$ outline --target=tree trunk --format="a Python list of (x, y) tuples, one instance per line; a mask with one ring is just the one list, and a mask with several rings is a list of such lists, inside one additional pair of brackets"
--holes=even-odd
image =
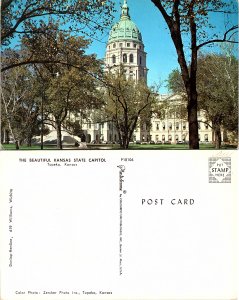
[(130, 137), (126, 136), (124, 147), (125, 150), (127, 150), (129, 146), (129, 138)]
[(199, 139), (198, 130), (197, 107), (197, 93), (196, 89), (190, 89), (190, 91), (188, 97), (188, 112), (189, 132), (189, 149), (199, 149)]
[(16, 150), (19, 150), (19, 142), (16, 140), (15, 142)]
[(32, 138), (33, 137), (29, 136), (27, 138), (27, 147), (31, 147), (32, 145), (31, 140), (32, 142)]
[(127, 136), (125, 132), (123, 132), (122, 137), (122, 143), (121, 148), (126, 150), (128, 147), (128, 145), (127, 140), (128, 140)]
[(215, 128), (215, 147), (216, 149), (220, 149), (221, 147), (221, 132), (220, 125), (216, 125)]
[(7, 141), (6, 136), (6, 130), (4, 127), (2, 131), (2, 137), (1, 135), (2, 140), (1, 141), (2, 143), (6, 143), (6, 139)]
[[(187, 92), (188, 102), (188, 111), (189, 133), (189, 149), (199, 149), (198, 121), (197, 118), (197, 110), (198, 106), (197, 101), (197, 90), (196, 86), (197, 82), (197, 55), (198, 57), (197, 48), (197, 29), (196, 24), (194, 18), (194, 14), (191, 10), (190, 23), (191, 45), (191, 56), (190, 71), (188, 65), (185, 58), (185, 53), (184, 51), (180, 25), (179, 10), (177, 4), (175, 15), (176, 21), (168, 23), (171, 35), (173, 41), (177, 52), (178, 60), (181, 70), (182, 74), (182, 78)], [(179, 4), (179, 0), (177, 3)]]
[(56, 121), (56, 125), (57, 137), (57, 149), (63, 150), (62, 149), (62, 141), (61, 126), (61, 122)]

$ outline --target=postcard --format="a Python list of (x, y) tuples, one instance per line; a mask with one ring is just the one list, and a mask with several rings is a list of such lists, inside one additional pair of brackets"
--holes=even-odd
[(238, 151), (210, 151), (199, 152), (185, 151), (105, 151), (88, 151), (38, 152), (34, 151), (8, 152), (1, 153), (2, 186), (1, 194), (1, 299), (13, 300), (18, 299), (147, 299), (236, 299), (236, 221), (237, 175)]
[(1, 185), (0, 194), (1, 300), (237, 300), (237, 248), (236, 241), (237, 223), (238, 173), (238, 56), (236, 45), (238, 38), (238, 1), (120, 0), (95, 1), (67, 0), (24, 0), (21, 4), (13, 0), (3, 0), (1, 7), (1, 138), (0, 151)]

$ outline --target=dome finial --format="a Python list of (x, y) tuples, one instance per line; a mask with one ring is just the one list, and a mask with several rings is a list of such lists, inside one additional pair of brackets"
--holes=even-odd
[(124, 0), (123, 7), (122, 5), (122, 10), (121, 19), (123, 17), (130, 18), (129, 14), (129, 10), (127, 2), (127, 0)]

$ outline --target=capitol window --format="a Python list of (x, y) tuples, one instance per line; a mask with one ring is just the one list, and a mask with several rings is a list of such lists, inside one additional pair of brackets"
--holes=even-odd
[(130, 43), (127, 43), (127, 47), (130, 47)]
[(112, 63), (115, 64), (116, 62), (116, 56), (114, 54), (112, 57)]
[(121, 43), (119, 43), (119, 47), (122, 47), (123, 44)]
[(134, 44), (134, 48), (138, 47), (137, 46), (137, 44)]
[(127, 54), (123, 54), (123, 63), (127, 63)]
[(113, 47), (114, 48), (116, 48), (116, 44), (114, 42)]
[(133, 63), (134, 62), (134, 58), (133, 54), (130, 54), (130, 63)]

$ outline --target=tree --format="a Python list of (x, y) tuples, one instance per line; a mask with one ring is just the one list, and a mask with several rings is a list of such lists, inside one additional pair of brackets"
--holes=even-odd
[[(1, 7), (1, 42), (4, 47), (9, 46), (12, 48), (11, 44), (12, 40), (21, 42), (22, 38), (30, 35), (33, 36), (38, 36), (45, 35), (45, 31), (54, 30), (71, 33), (70, 35), (82, 33), (89, 36), (94, 36), (97, 32), (102, 32), (110, 25), (114, 4), (112, 0), (105, 1), (101, 0), (91, 1), (77, 0), (40, 0), (36, 1), (30, 0), (24, 0), (20, 2), (16, 0), (3, 0)], [(2, 66), (2, 71), (24, 64), (39, 63), (49, 63), (49, 61), (43, 57), (21, 56), (15, 62), (11, 61), (8, 62)], [(58, 28), (52, 28), (52, 23), (58, 23)]]
[(60, 76), (56, 77), (49, 78), (49, 84), (46, 90), (46, 103), (44, 106), (44, 113), (49, 117), (44, 120), (49, 124), (49, 123), (56, 129), (57, 135), (57, 145), (58, 149), (62, 149), (62, 139), (61, 132), (62, 128), (66, 127), (67, 121), (76, 120), (80, 111), (83, 110), (83, 111), (90, 110), (95, 108), (99, 108), (101, 102), (97, 94), (96, 86), (96, 82), (93, 82), (92, 77), (75, 69), (71, 68), (70, 70), (61, 70)]
[(15, 142), (16, 146), (16, 149), (19, 149), (19, 143), (26, 139), (29, 146), (33, 135), (39, 133), (39, 98), (36, 77), (25, 66), (10, 70), (9, 70), (2, 75), (2, 82), (1, 99), (2, 113), (1, 124), (4, 131), (8, 131)]
[[(61, 131), (67, 120), (74, 115), (77, 117), (80, 111), (99, 106), (101, 102), (97, 96), (96, 79), (102, 71), (101, 62), (96, 59), (95, 55), (86, 55), (85, 51), (90, 42), (81, 37), (73, 37), (66, 33), (57, 30), (58, 24), (53, 22), (44, 34), (38, 35), (37, 33), (25, 34), (22, 40), (22, 50), (17, 52), (12, 51), (3, 59), (4, 65), (6, 60), (12, 64), (16, 63), (17, 68), (8, 68), (3, 74), (11, 73), (11, 69), (15, 72), (26, 67), (24, 57), (31, 57), (32, 65), (28, 67), (31, 76), (36, 76), (38, 85), (32, 89), (38, 91), (38, 123), (40, 121), (42, 146), (43, 144), (43, 133), (44, 127), (47, 123), (53, 126), (57, 132), (57, 145), (60, 150), (62, 148)], [(19, 58), (23, 59), (23, 63), (19, 63)], [(16, 116), (12, 116), (13, 120), (16, 121)], [(18, 81), (19, 89), (21, 85)]]
[[(206, 124), (210, 123), (215, 135), (215, 147), (218, 149), (221, 145), (221, 134), (223, 129), (232, 132), (237, 132), (238, 130), (237, 124), (238, 124), (238, 72), (238, 62), (236, 58), (230, 54), (229, 55), (209, 54), (199, 55), (198, 64), (197, 86), (199, 105), (199, 109), (205, 112)], [(175, 93), (180, 93), (182, 96), (186, 94), (181, 75), (179, 70), (175, 70), (169, 75), (168, 87)]]
[[(42, 27), (43, 23), (47, 26), (47, 20), (45, 23), (46, 18), (57, 20), (62, 25), (64, 25), (64, 30), (69, 32), (79, 32), (86, 31), (86, 27), (93, 33), (100, 30), (103, 31), (110, 23), (110, 18), (113, 11), (113, 2), (110, 0), (106, 1), (100, 0), (95, 1), (71, 0), (40, 0), (36, 1), (30, 0), (24, 0), (20, 2), (15, 0), (3, 0), (1, 6), (1, 41), (3, 45), (9, 44), (13, 38), (16, 38), (16, 35), (20, 36), (30, 32), (31, 33), (44, 34), (45, 27)], [(87, 34), (91, 34), (88, 30)]]
[(126, 78), (123, 68), (120, 68), (119, 72), (115, 74), (110, 73), (106, 74), (106, 78), (105, 81), (107, 85), (104, 91), (104, 96), (105, 102), (104, 109), (109, 119), (113, 121), (116, 127), (120, 141), (120, 145), (122, 149), (128, 149), (129, 143), (131, 141), (133, 133), (137, 126), (139, 121), (142, 125), (142, 123), (147, 123), (150, 118), (152, 110), (152, 107), (155, 103), (156, 98), (156, 94), (148, 87), (144, 81), (139, 82), (135, 82), (134, 80)]
[[(199, 149), (198, 129), (197, 110), (198, 110), (197, 87), (198, 51), (204, 46), (217, 42), (226, 42), (226, 41), (234, 43), (233, 36), (236, 33), (237, 25), (231, 26), (227, 28), (221, 37), (214, 37), (207, 39), (208, 35), (206, 29), (210, 28), (209, 19), (211, 13), (231, 13), (237, 11), (237, 6), (235, 2), (235, 8), (230, 10), (230, 4), (228, 1), (220, 0), (151, 0), (164, 18), (170, 32), (172, 40), (176, 50), (180, 67), (181, 73), (187, 96), (187, 102), (189, 129), (189, 145), (190, 149)], [(188, 64), (187, 60), (185, 48), (184, 34), (185, 32), (189, 33), (190, 60)]]
[(215, 134), (215, 146), (218, 150), (221, 146), (221, 135), (223, 130), (238, 132), (238, 61), (232, 56), (227, 56), (211, 54), (204, 55), (199, 58), (198, 92), (199, 96), (199, 107), (205, 111), (207, 119), (212, 122), (212, 127)]
[[(61, 131), (67, 120), (75, 115), (76, 118), (81, 110), (91, 109), (99, 106), (101, 102), (97, 96), (96, 79), (101, 70), (101, 62), (97, 60), (94, 55), (86, 55), (85, 52), (89, 42), (81, 37), (73, 37), (65, 33), (59, 32), (55, 30), (49, 30), (42, 36), (34, 35), (27, 37), (24, 41), (25, 50), (33, 55), (32, 57), (44, 58), (48, 60), (48, 63), (36, 64), (34, 66), (42, 86), (42, 123), (48, 123), (56, 129), (57, 133), (57, 145), (58, 149), (62, 149), (62, 144)], [(53, 57), (55, 61), (51, 63)], [(51, 26), (57, 26), (55, 24)]]
[[(22, 38), (21, 45), (21, 50), (16, 51), (10, 50), (6, 50), (3, 54), (3, 65), (2, 70), (5, 71), (14, 67), (26, 65), (33, 65), (40, 64), (45, 66), (49, 65), (48, 69), (54, 69), (54, 66), (61, 65), (63, 66), (74, 67), (78, 69), (87, 71), (84, 65), (85, 61), (80, 60), (80, 56), (84, 53), (90, 42), (82, 37), (76, 37), (72, 36), (68, 33), (65, 33), (59, 30), (59, 24), (56, 22), (52, 22), (40, 36), (37, 32), (26, 33)], [(93, 54), (91, 57), (96, 58)]]

